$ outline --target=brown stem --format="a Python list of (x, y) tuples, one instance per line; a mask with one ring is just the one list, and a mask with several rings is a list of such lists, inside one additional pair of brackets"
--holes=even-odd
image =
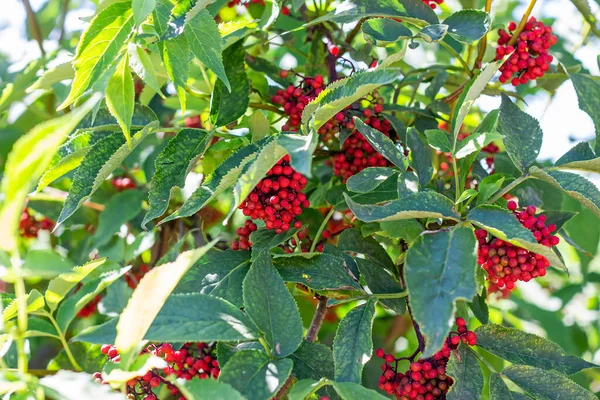
[[(487, 45), (487, 32), (481, 40), (480, 39), (479, 49), (474, 65), (473, 71), (480, 69), (481, 69), (483, 58), (485, 54)], [(485, 11), (490, 14), (492, 2), (494, 0), (486, 0)]]
[[(345, 42), (345, 44), (350, 45), (361, 29), (362, 25), (367, 19), (368, 18), (363, 18), (358, 21), (358, 22), (354, 28), (350, 31), (346, 37)], [(340, 52), (340, 56), (344, 54), (347, 51), (343, 48)]]
[(413, 316), (412, 310), (409, 303), (408, 297), (406, 297), (406, 302), (407, 308), (409, 312), (415, 333), (417, 337), (418, 343), (418, 350), (422, 352), (425, 348), (425, 340), (420, 330), (420, 328), (418, 324), (415, 320)]
[(305, 339), (310, 342), (315, 342), (318, 336), (319, 331), (323, 323), (325, 317), (327, 313), (327, 302), (328, 298), (325, 296), (317, 296), (318, 300), (318, 303), (309, 328), (306, 335)]
[(40, 50), (42, 56), (45, 56), (45, 51), (43, 45), (43, 38), (40, 26), (37, 19), (35, 14), (32, 8), (29, 0), (22, 0), (26, 11), (27, 16), (27, 20), (32, 34), (37, 43)]
[(61, 9), (61, 13), (59, 21), (60, 31), (60, 35), (58, 40), (60, 44), (61, 43), (63, 42), (65, 34), (66, 34), (66, 28), (65, 24), (66, 18), (69, 8), (69, 4), (70, 0), (62, 0)]
[(514, 46), (520, 34), (524, 29), (525, 26), (534, 7), (537, 1), (538, 0), (530, 0), (530, 2), (518, 26), (510, 40), (508, 44), (510, 46)]
[(293, 375), (286, 380), (284, 384), (278, 392), (274, 397), (273, 399), (276, 400), (282, 400), (286, 398), (286, 396), (291, 388), (292, 385), (294, 380)]
[(257, 103), (251, 102), (248, 106), (257, 109), (261, 109), (270, 111), (276, 113), (280, 115), (285, 115), (285, 113), (278, 108), (267, 104)]

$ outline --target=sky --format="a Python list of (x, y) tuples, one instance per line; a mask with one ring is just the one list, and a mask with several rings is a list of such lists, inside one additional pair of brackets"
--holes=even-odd
[[(574, 145), (574, 141), (588, 140), (594, 137), (594, 126), (589, 116), (579, 109), (575, 92), (571, 83), (566, 81), (558, 90), (553, 99), (541, 89), (536, 96), (527, 97), (526, 111), (540, 121), (545, 136), (539, 159), (557, 159)], [(12, 61), (20, 61), (21, 67), (25, 62), (39, 57), (40, 53), (36, 43), (25, 39), (25, 14), (21, 0), (2, 0), (3, 11), (0, 15), (0, 27), (1, 31), (0, 51), (10, 55)], [(553, 27), (558, 33), (576, 40), (580, 36), (581, 16), (569, 0), (540, 0), (534, 9), (533, 14), (559, 18)], [(600, 75), (597, 58), (600, 51), (600, 45), (596, 42), (596, 46), (581, 48), (574, 54), (592, 74)], [(81, 29), (87, 24), (80, 19), (93, 14), (93, 7), (70, 11), (68, 15), (66, 25), (70, 30)], [(493, 110), (499, 106), (501, 100), (497, 97), (482, 97), (477, 103), (483, 110)], [(429, 61), (417, 52), (407, 53), (406, 61), (417, 65)], [(43, 44), (47, 51), (57, 47), (55, 41), (48, 41)], [(42, 4), (42, 0), (31, 0), (34, 11)], [(523, 1), (521, 6), (515, 11), (517, 15), (524, 9), (527, 2)], [(450, 8), (458, 0), (446, 0)], [(590, 2), (593, 7), (597, 9), (597, 4)]]

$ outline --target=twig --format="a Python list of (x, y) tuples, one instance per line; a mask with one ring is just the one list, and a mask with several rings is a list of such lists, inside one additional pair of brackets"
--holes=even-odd
[(530, 0), (530, 2), (518, 26), (510, 40), (508, 44), (510, 46), (514, 46), (521, 32), (523, 31), (526, 24), (533, 9), (536, 4), (537, 0)]
[[(361, 29), (361, 28), (363, 24), (367, 19), (368, 18), (363, 18), (358, 21), (356, 25), (348, 34), (344, 42), (346, 45), (350, 45)], [(341, 50), (339, 55), (341, 56), (346, 53), (346, 46)]]
[(410, 306), (408, 297), (406, 297), (406, 302), (407, 308), (409, 312), (413, 326), (418, 342), (418, 350), (422, 352), (423, 352), (425, 348), (425, 340), (420, 330), (420, 328), (418, 324), (415, 320)]
[(486, 203), (493, 204), (507, 193), (514, 189), (517, 186), (523, 182), (532, 177), (529, 175), (524, 175), (516, 179), (499, 192), (489, 200)]
[(257, 103), (251, 102), (248, 106), (257, 109), (261, 109), (270, 111), (276, 113), (280, 115), (285, 115), (285, 113), (278, 108), (267, 104)]
[(46, 55), (43, 45), (43, 38), (42, 34), (41, 29), (36, 16), (32, 8), (29, 0), (22, 0), (25, 8), (30, 29), (33, 36), (37, 43), (40, 50), (42, 56)]
[[(480, 41), (478, 54), (474, 63), (474, 66), (473, 71), (481, 69), (483, 58), (485, 54), (487, 46), (487, 32)], [(494, 0), (486, 0), (485, 11), (490, 14), (492, 2)]]
[(467, 63), (457, 51), (444, 41), (439, 41), (441, 42), (437, 42), (449, 52), (457, 58), (462, 65), (465, 71), (471, 78), (474, 76), (473, 73)]
[(327, 313), (327, 302), (328, 298), (325, 296), (317, 296), (318, 302), (313, 318), (307, 332), (305, 339), (310, 342), (313, 342), (317, 339), (319, 331), (323, 323), (325, 317)]
[(333, 215), (335, 211), (335, 207), (332, 207), (324, 219), (315, 237), (310, 249), (310, 252), (314, 252), (318, 242), (321, 237), (321, 235), (325, 228), (329, 220)]

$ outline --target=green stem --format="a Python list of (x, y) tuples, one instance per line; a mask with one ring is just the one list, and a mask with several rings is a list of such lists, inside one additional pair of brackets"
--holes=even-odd
[(27, 307), (27, 297), (24, 280), (21, 276), (18, 276), (15, 283), (15, 293), (17, 300), (18, 311), (17, 330), (16, 344), (18, 356), (18, 368), (20, 373), (25, 374), (27, 373), (28, 366), (27, 355), (25, 351), (25, 335), (27, 331), (28, 324)]
[(204, 80), (211, 93), (213, 92), (213, 86), (207, 74), (203, 64), (199, 62), (200, 63), (197, 63), (199, 66)]
[(54, 317), (49, 313), (43, 313), (50, 321), (55, 328), (58, 334), (59, 339), (61, 342), (68, 358), (74, 368), (77, 372), (81, 372), (83, 370), (77, 362), (74, 357), (66, 340), (65, 336)]
[(458, 173), (458, 169), (455, 157), (453, 153), (452, 158), (452, 164), (455, 180), (455, 200), (456, 202), (459, 198), (461, 194), (460, 182), (460, 178)]
[(379, 299), (391, 299), (404, 298), (408, 296), (408, 291), (404, 291), (400, 293), (393, 293), (375, 294), (370, 295)]
[(489, 200), (488, 199), (487, 203), (492, 204), (494, 203), (517, 186), (522, 183), (526, 180), (531, 178), (532, 177), (528, 175), (524, 175), (516, 179), (499, 192)]
[(320, 389), (331, 384), (331, 382), (326, 378), (321, 378), (315, 385), (313, 389), (311, 391), (306, 398), (310, 398), (313, 395)]
[(271, 350), (268, 344), (263, 337), (261, 337), (258, 339), (261, 344), (262, 344), (265, 349), (267, 353), (267, 354), (271, 354)]
[(310, 251), (311, 253), (314, 252), (318, 242), (321, 237), (321, 235), (325, 228), (330, 218), (331, 218), (335, 211), (334, 207), (331, 208), (331, 209), (324, 219), (319, 229), (311, 246)]
[(483, 357), (473, 349), (469, 346), (467, 346), (467, 349), (480, 361), (492, 372), (498, 374), (502, 375), (500, 372), (496, 371), (496, 369)]
[(463, 68), (471, 78), (474, 76), (472, 71), (467, 63), (457, 51), (448, 44), (443, 41), (437, 42), (460, 61), (459, 62), (462, 64)]

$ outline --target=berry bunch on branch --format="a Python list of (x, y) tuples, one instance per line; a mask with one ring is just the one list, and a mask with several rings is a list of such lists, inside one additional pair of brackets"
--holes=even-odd
[[(287, 122), (282, 127), (282, 131), (291, 131), (296, 132), (300, 129), (302, 113), (306, 105), (320, 94), (324, 86), (324, 78), (320, 74), (313, 77), (303, 76), (293, 73), (301, 78), (301, 82), (297, 85), (289, 85), (287, 88), (278, 90), (275, 95), (270, 99), (272, 103), (282, 106), (285, 113), (288, 117)], [(288, 77), (292, 71), (282, 70), (279, 75), (284, 78)]]
[[(404, 358), (397, 358), (392, 354), (386, 354), (384, 350), (380, 348), (376, 350), (376, 356), (385, 360), (381, 368), (383, 372), (379, 380), (379, 388), (401, 400), (409, 400), (413, 399), (424, 400), (440, 400), (446, 398), (446, 394), (453, 383), (453, 379), (446, 375), (446, 367), (453, 350), (457, 348), (461, 341), (470, 346), (474, 346), (477, 341), (477, 336), (473, 331), (469, 331), (463, 318), (456, 318), (457, 331), (450, 332), (443, 345), (442, 349), (429, 358), (420, 358), (415, 360), (416, 356), (422, 349), (418, 349), (412, 356)], [(405, 360), (410, 361), (410, 368), (404, 372), (399, 372), (399, 362)]]
[(40, 230), (45, 230), (50, 231), (54, 229), (55, 223), (50, 219), (46, 217), (43, 217), (40, 219), (33, 216), (28, 208), (25, 208), (22, 213), (20, 218), (19, 225), (19, 232), (20, 236), (27, 238), (36, 238)]
[[(165, 362), (165, 366), (161, 369), (153, 369), (147, 372), (142, 376), (127, 381), (127, 393), (129, 398), (139, 400), (159, 400), (156, 394), (164, 385), (177, 400), (186, 400), (178, 388), (166, 379), (169, 375), (187, 380), (198, 379), (217, 379), (220, 373), (220, 368), (216, 356), (215, 346), (202, 342), (198, 343), (185, 343), (179, 350), (175, 350), (170, 343), (150, 344), (141, 352), (161, 357)], [(106, 354), (110, 362), (120, 362), (120, 356), (117, 349), (113, 345), (106, 344), (101, 347), (102, 354)], [(96, 372), (93, 377), (99, 382), (103, 382), (101, 373)]]
[[(501, 291), (506, 296), (514, 289), (517, 281), (522, 281), (526, 282), (546, 274), (546, 270), (550, 265), (549, 261), (543, 256), (519, 247), (495, 237), (484, 230), (480, 229), (475, 231), (479, 245), (478, 250), (478, 262), (488, 273), (487, 279), (491, 282), (489, 292)], [(531, 231), (538, 243), (548, 247), (555, 247), (561, 239), (553, 234), (556, 230), (556, 225), (552, 224), (546, 225), (546, 216), (542, 214), (536, 216), (536, 207), (532, 205), (518, 211), (516, 201), (509, 201), (507, 206), (523, 226)]]

